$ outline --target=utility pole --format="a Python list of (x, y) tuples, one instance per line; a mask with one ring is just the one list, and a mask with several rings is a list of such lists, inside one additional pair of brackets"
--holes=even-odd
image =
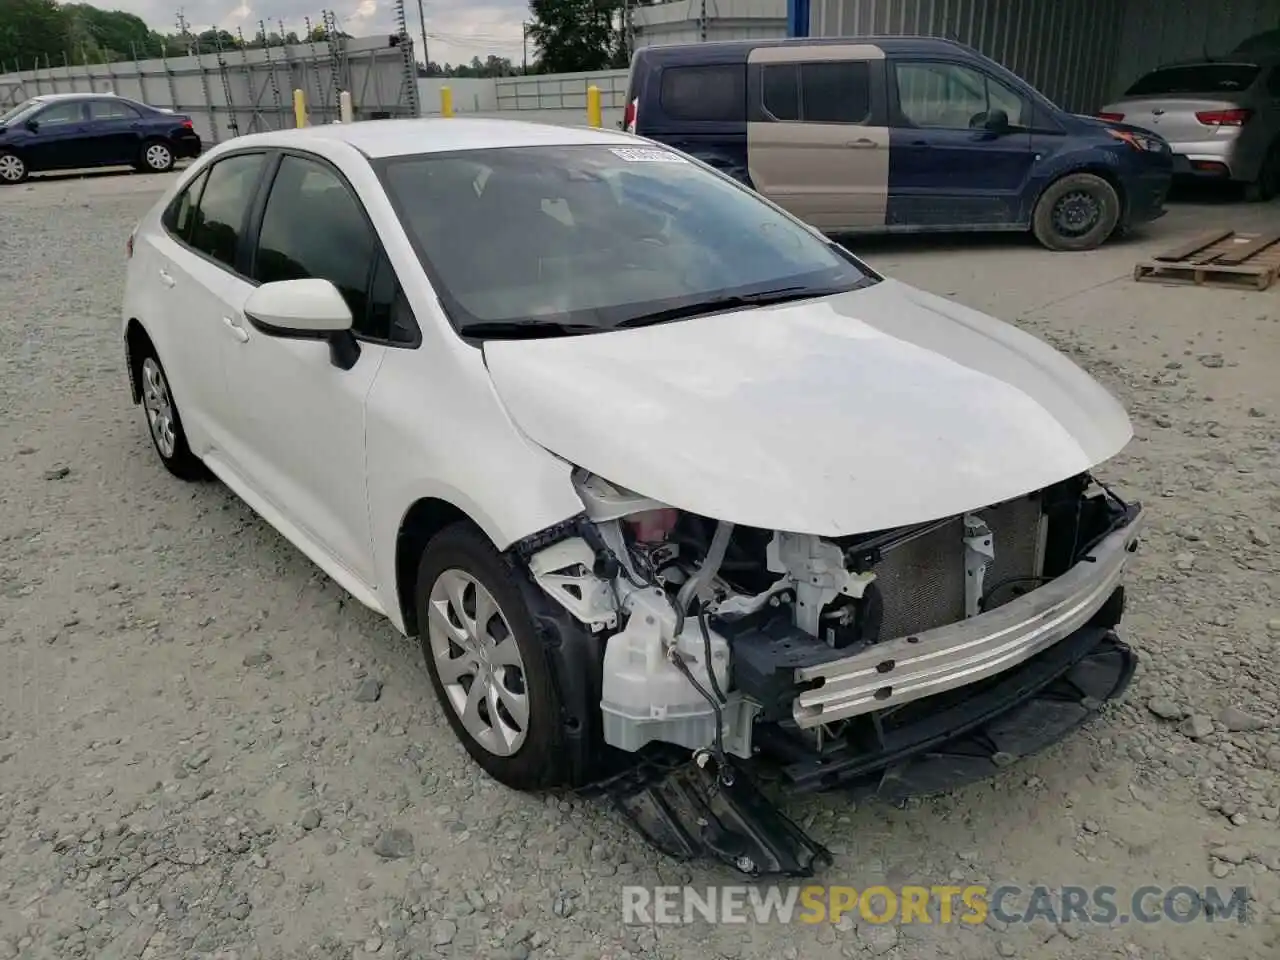
[(424, 69), (429, 68), (428, 41), (425, 23), (424, 0), (417, 0), (417, 4), (420, 17), (420, 25), (422, 40), (422, 47), (423, 63)]
[(526, 21), (522, 23), (522, 73), (528, 75), (528, 33), (529, 23)]

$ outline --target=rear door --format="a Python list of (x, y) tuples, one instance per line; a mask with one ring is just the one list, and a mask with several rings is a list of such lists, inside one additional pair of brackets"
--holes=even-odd
[(142, 116), (135, 108), (121, 101), (113, 99), (88, 101), (88, 123), (86, 129), (86, 152), (102, 164), (123, 164), (136, 162), (139, 156)]
[[(892, 128), (892, 164), (889, 179), (889, 224), (900, 227), (957, 228), (1015, 226), (1026, 222), (1028, 186), (1035, 161), (1031, 135), (1034, 106), (1028, 97), (972, 64), (949, 60), (894, 58), (889, 67), (889, 105)], [(1007, 125), (997, 130), (985, 127), (987, 118), (999, 112), (1007, 119)]]
[(812, 225), (828, 231), (875, 229), (885, 225), (890, 157), (884, 89), (884, 53), (879, 47), (867, 44), (772, 46), (754, 48), (748, 59), (748, 167), (752, 183), (757, 191)]

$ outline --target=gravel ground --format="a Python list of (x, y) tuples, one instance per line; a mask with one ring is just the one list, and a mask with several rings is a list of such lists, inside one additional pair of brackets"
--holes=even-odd
[(1131, 263), (1210, 219), (1260, 212), (1180, 211), (1146, 237), (1085, 255), (1050, 255), (1018, 240), (869, 246), (870, 261), (907, 280), (1026, 325), (1076, 356), (1130, 405), (1139, 437), (1105, 475), (1152, 506), (1150, 533), (1132, 579), (1128, 634), (1144, 659), (1127, 701), (1054, 751), (1011, 768), (995, 781), (904, 808), (854, 807), (836, 796), (807, 800), (789, 811), (838, 854), (828, 883), (1108, 884), (1124, 892), (1143, 885), (1248, 885), (1251, 923), (1125, 925), (867, 925), (622, 925), (622, 885), (733, 882), (728, 876), (660, 859), (600, 804), (511, 793), (484, 778), (456, 744), (432, 698), (417, 648), (345, 595), (219, 484), (181, 485), (161, 470), (128, 394), (117, 335), (124, 237), (165, 180), (131, 176), (43, 182), (0, 191), (0, 402), (0, 957), (220, 957), (799, 958), (1242, 958), (1266, 955), (1280, 947), (1280, 771), (1277, 560), (1280, 295), (1134, 285)]

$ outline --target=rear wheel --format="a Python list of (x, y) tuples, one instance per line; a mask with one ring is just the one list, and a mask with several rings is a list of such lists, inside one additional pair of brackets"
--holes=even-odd
[(141, 358), (138, 369), (143, 405), (150, 435), (157, 453), (166, 469), (175, 476), (185, 480), (203, 480), (209, 475), (202, 462), (190, 450), (181, 419), (163, 368), (153, 349), (149, 349)]
[(512, 789), (533, 790), (560, 785), (565, 779), (560, 719), (561, 703), (533, 620), (511, 570), (482, 533), (469, 523), (460, 522), (443, 530), (430, 541), (419, 564), (416, 598), (421, 643), (432, 685), (449, 724), (471, 757), (492, 777)]
[(1114, 187), (1100, 176), (1089, 173), (1078, 173), (1065, 176), (1051, 184), (1040, 197), (1033, 216), (1033, 231), (1039, 242), (1049, 249), (1078, 251), (1096, 248), (1114, 232), (1119, 221), (1121, 208), (1120, 199)]
[(29, 171), (23, 159), (17, 154), (10, 151), (0, 150), (0, 184), (15, 184), (23, 182), (28, 176)]
[(142, 147), (139, 165), (141, 169), (152, 172), (166, 172), (174, 168), (175, 158), (172, 149), (166, 142), (158, 140), (149, 140), (144, 143)]

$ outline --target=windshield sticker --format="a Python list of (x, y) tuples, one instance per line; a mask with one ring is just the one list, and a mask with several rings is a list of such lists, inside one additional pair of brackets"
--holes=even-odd
[(683, 163), (689, 162), (684, 158), (665, 150), (644, 148), (610, 148), (611, 152), (622, 159), (631, 162), (650, 162)]

